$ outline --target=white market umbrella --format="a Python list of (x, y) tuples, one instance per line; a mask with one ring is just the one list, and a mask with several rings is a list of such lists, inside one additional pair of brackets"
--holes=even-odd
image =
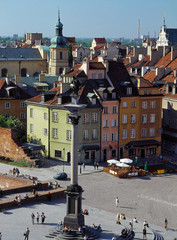
[(125, 163), (120, 162), (116, 164), (116, 166), (121, 167), (131, 167), (129, 165)]
[(106, 162), (110, 164), (110, 165), (119, 163), (119, 161), (115, 159), (106, 160), (108, 161)]
[(133, 160), (126, 158), (122, 158), (124, 159), (120, 159), (121, 164), (122, 163), (129, 164), (133, 163)]

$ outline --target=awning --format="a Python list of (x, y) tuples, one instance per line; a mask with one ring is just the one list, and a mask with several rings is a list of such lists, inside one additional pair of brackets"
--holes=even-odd
[(136, 147), (141, 147), (155, 145), (161, 145), (161, 142), (154, 140), (143, 140), (141, 141), (132, 141), (126, 144), (125, 147), (125, 148)]
[(100, 150), (100, 146), (98, 145), (87, 145), (83, 146), (83, 148), (84, 151), (93, 150)]

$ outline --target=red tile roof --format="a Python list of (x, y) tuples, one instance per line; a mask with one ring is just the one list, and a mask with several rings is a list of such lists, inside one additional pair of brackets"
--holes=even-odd
[(162, 79), (162, 81), (165, 81), (169, 83), (173, 83), (175, 79), (177, 79), (175, 76), (174, 78), (174, 71), (171, 71), (173, 72), (169, 72), (171, 73), (169, 74)]
[(99, 62), (89, 62), (89, 69), (105, 69), (105, 65), (104, 67), (103, 63)]
[(99, 43), (103, 44), (106, 44), (107, 43), (105, 38), (94, 38), (96, 42), (96, 43), (101, 44)]
[(144, 75), (143, 78), (147, 80), (152, 83), (154, 81), (156, 77), (156, 70), (154, 69), (152, 69)]
[(146, 55), (148, 56), (145, 56), (142, 60), (135, 63), (130, 66), (134, 67), (140, 67), (147, 66), (150, 62), (150, 56)]
[(161, 67), (165, 68), (170, 64), (171, 60), (171, 52), (168, 53), (158, 61), (155, 65), (156, 68), (160, 68)]
[(0, 82), (0, 89), (1, 89), (6, 81), (5, 77), (4, 79), (1, 79)]

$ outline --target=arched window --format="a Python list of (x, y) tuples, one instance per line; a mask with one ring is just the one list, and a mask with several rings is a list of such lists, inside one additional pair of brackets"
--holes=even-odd
[(21, 71), (21, 77), (26, 77), (27, 73), (27, 69), (26, 68), (22, 68)]
[(7, 69), (3, 68), (1, 71), (1, 77), (6, 77), (7, 75)]

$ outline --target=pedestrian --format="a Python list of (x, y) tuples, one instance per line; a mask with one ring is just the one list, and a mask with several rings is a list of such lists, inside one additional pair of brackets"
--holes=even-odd
[(143, 239), (147, 239), (146, 236), (146, 227), (144, 227), (143, 230)]
[(96, 162), (94, 160), (94, 170), (96, 170)]
[(168, 223), (167, 218), (165, 218), (164, 225), (164, 226), (167, 231)]
[(24, 240), (28, 240), (29, 238), (29, 233), (30, 231), (28, 227), (27, 227), (24, 233), (25, 238), (24, 239)]
[(130, 227), (130, 231), (133, 231), (133, 221), (132, 219), (129, 223)]
[(114, 235), (112, 239), (112, 240), (116, 240), (116, 235)]
[(51, 195), (50, 190), (47, 195), (48, 202), (49, 201), (51, 201)]
[(2, 233), (0, 231), (0, 240), (2, 240)]
[(85, 169), (85, 163), (83, 163), (83, 172)]
[(84, 240), (87, 240), (88, 239), (86, 234), (85, 233)]
[(34, 213), (31, 214), (32, 223), (34, 226), (34, 221), (35, 217)]
[(46, 218), (44, 214), (44, 212), (42, 212), (41, 217), (41, 223), (44, 224), (45, 218)]
[(96, 165), (98, 171), (99, 164), (97, 161), (96, 164)]
[(39, 221), (40, 215), (38, 211), (36, 215), (36, 220), (39, 225)]
[(116, 207), (118, 207), (119, 201), (118, 197), (116, 197)]

